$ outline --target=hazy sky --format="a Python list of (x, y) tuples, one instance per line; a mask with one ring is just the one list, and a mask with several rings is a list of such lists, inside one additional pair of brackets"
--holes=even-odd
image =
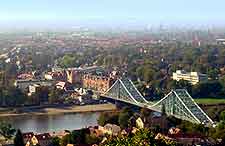
[(225, 0), (2, 0), (0, 4), (0, 25), (6, 25), (18, 23), (18, 25), (31, 24), (56, 24), (58, 23), (62, 25), (67, 24), (74, 24), (80, 22), (87, 23), (91, 24), (92, 22), (97, 24), (106, 23), (111, 24), (130, 23), (134, 23), (159, 24), (163, 23), (168, 24), (225, 24)]

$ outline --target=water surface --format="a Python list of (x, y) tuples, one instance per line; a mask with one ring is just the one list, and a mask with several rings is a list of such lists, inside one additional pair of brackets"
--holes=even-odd
[(54, 132), (65, 130), (73, 130), (87, 127), (92, 126), (96, 126), (97, 124), (97, 120), (99, 116), (100, 113), (96, 112), (90, 112), (86, 113), (79, 113), (55, 115), (42, 115), (26, 116), (22, 116), (2, 117), (1, 116), (0, 121), (6, 121), (9, 123), (11, 123), (14, 128), (18, 129), (18, 128), (22, 130), (22, 132), (33, 132), (37, 133), (52, 132), (56, 131)]

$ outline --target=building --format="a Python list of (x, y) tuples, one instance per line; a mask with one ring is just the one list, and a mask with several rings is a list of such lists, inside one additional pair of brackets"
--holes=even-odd
[(25, 74), (21, 74), (17, 76), (17, 79), (24, 80), (30, 80), (34, 79), (34, 76), (32, 74), (24, 73)]
[(68, 69), (67, 71), (66, 69), (67, 80), (68, 82), (73, 84), (75, 84), (73, 83), (78, 84), (76, 83), (81, 84), (82, 77), (82, 73), (81, 70), (77, 69)]
[(35, 93), (37, 92), (38, 88), (40, 88), (40, 85), (38, 84), (32, 84), (34, 85), (29, 85), (28, 92), (28, 96), (30, 96)]
[(25, 145), (28, 141), (32, 140), (31, 139), (34, 135), (34, 133), (33, 132), (29, 132), (27, 133), (23, 133), (23, 138)]
[(136, 120), (136, 127), (138, 127), (140, 129), (144, 128), (144, 123), (140, 117)]
[(84, 75), (83, 74), (82, 80), (82, 84), (84, 88), (90, 89), (100, 92), (105, 92), (110, 88), (114, 81), (112, 78), (104, 76), (100, 76), (88, 74)]
[(67, 92), (70, 91), (74, 91), (74, 88), (72, 84), (68, 82), (60, 82), (62, 81), (58, 82), (56, 85), (56, 88), (59, 89), (63, 90)]
[(114, 135), (118, 135), (121, 131), (121, 128), (118, 126), (114, 124), (107, 124), (103, 127), (99, 126), (99, 130), (104, 134)]
[(221, 45), (225, 45), (225, 39), (216, 39), (217, 44)]
[(53, 80), (38, 80), (34, 79), (32, 80), (15, 80), (14, 85), (14, 86), (23, 90), (25, 90), (29, 88), (29, 86), (31, 86), (35, 84), (42, 86), (53, 86), (54, 83), (55, 85), (55, 81)]
[(50, 80), (65, 81), (66, 79), (66, 75), (64, 71), (60, 71), (56, 72), (49, 72), (44, 75), (44, 77), (46, 80)]
[(207, 81), (208, 79), (207, 75), (206, 74), (202, 74), (197, 72), (189, 72), (189, 73), (184, 71), (178, 70), (174, 73), (173, 74), (172, 79), (177, 81), (181, 80), (185, 80), (190, 82), (190, 83), (194, 85), (198, 83), (203, 81)]
[(33, 135), (33, 137), (31, 139), (26, 142), (26, 146), (50, 146), (52, 141), (52, 138), (50, 134), (48, 133), (43, 133), (45, 134), (41, 134)]
[(66, 70), (67, 80), (69, 82), (73, 84), (81, 84), (82, 82), (82, 76), (85, 74), (102, 74), (102, 72), (104, 72), (102, 68), (97, 66), (90, 66), (92, 67), (78, 68), (69, 68)]

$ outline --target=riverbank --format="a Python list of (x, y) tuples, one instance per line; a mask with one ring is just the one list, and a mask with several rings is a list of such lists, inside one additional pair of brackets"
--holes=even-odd
[(29, 115), (53, 115), (70, 113), (74, 113), (91, 112), (95, 112), (108, 111), (112, 111), (116, 110), (116, 106), (114, 104), (110, 104), (109, 103), (105, 104), (101, 104), (89, 105), (85, 105), (79, 106), (81, 105), (68, 106), (44, 107), (37, 107), (31, 108), (33, 107), (27, 108), (20, 108), (19, 111), (12, 110), (8, 110), (2, 111), (0, 113), (0, 117), (14, 116)]

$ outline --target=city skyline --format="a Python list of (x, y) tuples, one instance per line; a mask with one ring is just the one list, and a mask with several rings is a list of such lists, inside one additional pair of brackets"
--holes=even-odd
[(0, 27), (9, 26), (17, 27), (24, 26), (22, 27), (43, 26), (63, 26), (84, 25), (109, 25), (113, 26), (124, 25), (158, 25), (162, 24), (175, 25), (218, 25), (220, 26), (225, 24), (225, 19), (223, 6), (224, 2), (222, 0), (206, 1), (201, 0), (197, 1), (191, 0), (187, 1), (175, 0), (167, 2), (162, 0), (154, 1), (149, 1), (145, 0), (139, 1), (131, 1), (125, 0), (121, 1), (117, 0), (112, 1), (100, 0), (94, 0), (90, 1), (86, 0), (67, 0), (63, 1), (55, 0), (41, 0), (37, 1), (31, 0), (21, 0), (17, 2), (10, 0), (1, 2), (0, 9)]

